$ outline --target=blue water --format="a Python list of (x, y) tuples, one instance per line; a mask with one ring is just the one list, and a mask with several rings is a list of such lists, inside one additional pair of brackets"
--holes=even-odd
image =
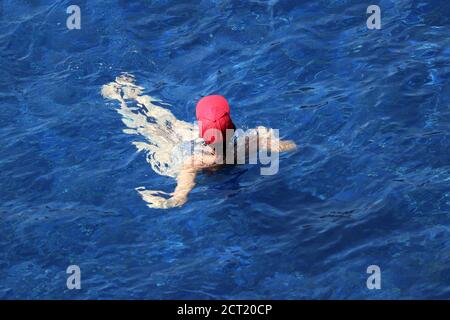
[[(123, 298), (174, 299), (254, 298), (299, 299), (371, 299), (450, 298), (450, 1), (380, 0), (382, 29), (369, 31), (366, 26), (368, 1), (185, 1), (51, 1), (1, 0), (0, 13), (0, 298), (49, 299)], [(195, 104), (202, 95), (218, 92), (229, 99), (236, 125), (246, 128), (262, 125), (280, 129), (281, 136), (295, 140), (300, 149), (281, 156), (279, 174), (261, 177), (258, 166), (245, 165), (201, 175), (185, 207), (165, 211), (148, 208), (134, 189), (139, 186), (171, 192), (176, 184), (173, 179), (155, 174), (131, 142), (135, 138), (122, 132), (124, 126), (117, 112), (100, 96), (100, 88), (125, 71), (133, 74), (146, 93), (167, 103), (178, 118), (193, 122)], [(66, 29), (67, 6), (77, 3), (81, 9), (81, 30)], [(81, 290), (68, 290), (66, 268), (73, 263), (81, 267)], [(378, 265), (381, 270), (381, 290), (369, 290), (366, 286), (368, 265)]]

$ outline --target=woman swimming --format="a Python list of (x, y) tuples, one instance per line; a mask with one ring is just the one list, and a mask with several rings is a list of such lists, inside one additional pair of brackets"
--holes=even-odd
[[(288, 151), (296, 148), (294, 141), (285, 141), (279, 140), (274, 130), (261, 127), (248, 131), (237, 130), (231, 119), (229, 106), (227, 101), (223, 96), (213, 95), (202, 98), (196, 106), (197, 125), (178, 120), (169, 110), (157, 105), (157, 100), (142, 94), (142, 88), (135, 85), (133, 76), (126, 74), (117, 78), (115, 82), (103, 86), (102, 94), (105, 98), (118, 100), (120, 104), (118, 111), (123, 117), (123, 121), (128, 128), (125, 132), (131, 134), (137, 134), (143, 136), (147, 142), (134, 142), (139, 151), (143, 150), (147, 151), (147, 160), (151, 165), (154, 171), (162, 175), (167, 175), (176, 178), (177, 185), (173, 193), (145, 189), (141, 187), (136, 189), (151, 208), (171, 208), (181, 206), (186, 203), (190, 191), (194, 188), (196, 175), (199, 171), (210, 168), (214, 169), (224, 165), (245, 163), (245, 159), (253, 157), (259, 152), (266, 151), (273, 153)], [(133, 100), (137, 102), (137, 106), (129, 106), (126, 100)]]

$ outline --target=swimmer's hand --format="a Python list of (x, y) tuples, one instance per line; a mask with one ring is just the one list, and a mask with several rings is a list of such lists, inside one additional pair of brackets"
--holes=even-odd
[(279, 152), (282, 152), (291, 151), (297, 148), (297, 146), (294, 141), (290, 140), (281, 140), (279, 143)]
[[(187, 196), (181, 195), (177, 195), (166, 193), (162, 191), (150, 190), (146, 190), (143, 188), (137, 188), (136, 190), (138, 191), (149, 208), (167, 209), (181, 206), (187, 202)], [(167, 196), (171, 196), (168, 199)]]
[(157, 203), (159, 204), (155, 207), (158, 208), (167, 209), (171, 208), (180, 207), (184, 205), (187, 201), (187, 197), (172, 197), (168, 199), (164, 199), (164, 201)]

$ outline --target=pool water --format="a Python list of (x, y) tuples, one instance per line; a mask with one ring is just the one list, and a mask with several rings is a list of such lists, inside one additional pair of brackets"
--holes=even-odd
[[(0, 11), (0, 298), (5, 299), (332, 299), (450, 299), (450, 1), (381, 0), (381, 30), (369, 30), (366, 25), (368, 2), (337, 0), (309, 1), (161, 1), (75, 1), (81, 10), (81, 29), (68, 30), (66, 9), (73, 1), (49, 1), (1, 0)], [(178, 119), (194, 122), (196, 101), (204, 95), (215, 93), (228, 97), (236, 125), (245, 129), (260, 125), (279, 129), (281, 137), (294, 140), (300, 148), (294, 152), (281, 155), (279, 172), (271, 176), (261, 175), (258, 165), (242, 165), (200, 175), (188, 201), (183, 207), (168, 210), (150, 209), (135, 190), (138, 186), (172, 192), (176, 180), (154, 173), (146, 160), (146, 153), (137, 151), (112, 103), (103, 99), (100, 88), (125, 72), (134, 75), (145, 94), (161, 99)], [(69, 290), (66, 285), (68, 265), (79, 265), (81, 272), (81, 290)], [(367, 289), (368, 267), (378, 265), (381, 273), (381, 289)]]

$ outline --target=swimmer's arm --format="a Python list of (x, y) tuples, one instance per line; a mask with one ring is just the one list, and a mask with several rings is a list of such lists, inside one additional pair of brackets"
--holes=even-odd
[[(258, 127), (257, 130), (258, 131), (259, 145), (263, 148), (275, 152), (285, 152), (293, 150), (297, 148), (297, 146), (294, 141), (290, 140), (280, 140), (274, 137), (272, 131), (267, 129), (264, 127)], [(272, 142), (272, 138), (274, 141)]]
[(290, 140), (280, 140), (272, 144), (264, 138), (259, 140), (259, 145), (262, 151), (263, 150), (267, 150), (269, 151), (278, 153), (291, 151), (296, 149), (298, 147), (297, 146), (294, 141)]
[(168, 199), (168, 203), (173, 205), (173, 207), (178, 206), (182, 206), (188, 200), (188, 195), (195, 185), (195, 180), (197, 173), (197, 169), (189, 165), (190, 166), (183, 166), (177, 177), (177, 185), (170, 199)]
[(195, 186), (195, 179), (198, 171), (205, 168), (213, 166), (215, 163), (216, 158), (212, 155), (204, 155), (200, 156), (193, 156), (188, 159), (184, 164), (177, 177), (177, 186), (172, 194), (171, 198), (167, 199), (167, 203), (165, 204), (165, 208), (175, 207), (184, 205), (188, 199), (188, 195)]
[[(165, 209), (182, 206), (187, 201), (187, 197), (189, 193), (195, 185), (195, 179), (197, 171), (194, 167), (184, 166), (180, 171), (177, 177), (177, 185), (173, 193), (168, 194), (161, 191), (149, 190), (138, 190), (138, 191), (146, 202), (150, 208), (156, 208)], [(169, 199), (161, 195), (170, 195)]]

